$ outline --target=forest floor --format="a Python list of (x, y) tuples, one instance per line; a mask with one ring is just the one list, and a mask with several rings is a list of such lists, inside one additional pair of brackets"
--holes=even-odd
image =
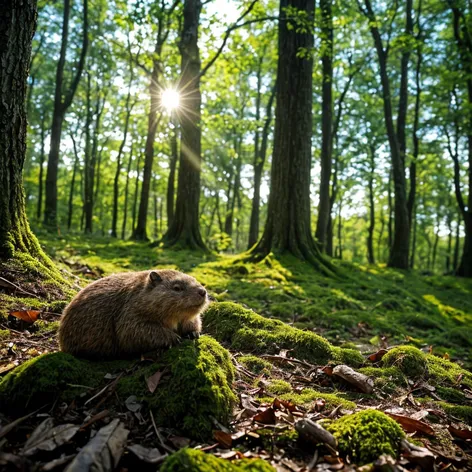
[[(472, 470), (472, 374), (466, 370), (472, 368), (472, 280), (437, 275), (423, 276), (415, 272), (405, 273), (376, 266), (361, 266), (335, 261), (341, 275), (329, 278), (318, 273), (310, 266), (290, 257), (277, 258), (270, 256), (257, 263), (249, 262), (242, 257), (166, 250), (132, 242), (70, 235), (63, 238), (40, 234), (42, 244), (70, 281), (71, 289), (62, 294), (53, 284), (42, 286), (20, 273), (11, 281), (12, 270), (0, 273), (0, 375), (6, 376), (25, 361), (58, 349), (56, 334), (61, 311), (74, 291), (99, 277), (117, 272), (155, 268), (175, 268), (195, 276), (218, 302), (235, 302), (267, 318), (278, 319), (301, 331), (293, 331), (293, 348), (282, 339), (242, 348), (227, 339), (217, 339), (230, 350), (236, 373), (234, 388), (240, 398), (229, 429), (215, 421), (214, 441), (201, 442), (189, 439), (175, 431), (158, 428), (122, 399), (121, 418), (129, 429), (128, 448), (120, 463), (120, 469), (146, 464), (153, 470), (166, 454), (186, 446), (197, 447), (229, 461), (242, 458), (260, 458), (281, 470), (352, 470), (350, 463), (372, 462), (359, 450), (342, 454), (342, 432), (337, 434), (339, 453), (329, 446), (329, 440), (311, 439), (294, 430), (295, 422), (308, 419), (329, 423), (367, 408), (386, 412), (404, 429), (408, 443), (395, 444), (402, 454), (364, 470), (435, 470)], [(106, 383), (88, 393), (81, 402), (76, 403), (72, 421), (70, 409), (55, 405), (56, 422), (80, 424), (79, 436), (42, 449), (37, 460), (21, 458), (26, 439), (34, 430), (44, 442), (51, 434), (53, 424), (38, 426), (47, 416), (45, 410), (14, 423), (12, 417), (1, 418), (0, 443), (0, 463), (10, 467), (36, 464), (42, 470), (61, 470), (77, 453), (75, 448), (120, 409), (101, 402), (93, 411), (85, 405), (106, 387), (114, 377), (110, 375)], [(330, 365), (321, 365), (296, 352), (300, 334), (308, 331), (324, 337), (337, 349), (343, 348), (345, 363), (356, 369), (341, 380)], [(363, 357), (349, 356), (350, 348), (360, 352)], [(370, 424), (366, 424), (368, 436), (375, 435)], [(389, 348), (397, 345), (407, 346), (397, 352)], [(356, 371), (368, 376), (356, 380)], [(389, 352), (391, 363), (381, 360)], [(326, 443), (320, 449), (309, 443)], [(28, 457), (36, 458), (38, 448)]]

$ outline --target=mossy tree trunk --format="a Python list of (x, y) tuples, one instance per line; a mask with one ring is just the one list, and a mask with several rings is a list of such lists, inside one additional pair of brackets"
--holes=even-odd
[[(330, 264), (321, 255), (311, 233), (310, 187), (312, 117), (312, 82), (313, 60), (310, 52), (313, 47), (313, 30), (314, 2), (307, 0), (280, 0), (280, 18), (286, 17), (286, 10), (298, 11), (299, 15), (285, 21), (279, 21), (278, 58), (274, 146), (271, 174), (271, 188), (268, 205), (268, 216), (262, 237), (252, 251), (253, 256), (262, 257), (273, 251), (280, 253), (288, 252), (322, 270), (330, 272)], [(300, 18), (304, 18), (303, 27), (295, 25)], [(301, 50), (308, 53), (300, 54)]]
[(166, 246), (178, 245), (193, 249), (207, 250), (200, 233), (199, 220), (200, 184), (201, 164), (201, 93), (200, 89), (201, 63), (198, 45), (198, 33), (200, 16), (202, 5), (201, 0), (186, 0), (184, 4), (182, 33), (179, 47), (181, 55), (181, 75), (180, 82), (181, 106), (178, 115), (180, 123), (181, 139), (176, 206), (172, 222), (163, 239)]
[(27, 130), (26, 107), (27, 80), (30, 62), (32, 41), (36, 26), (37, 16), (37, 0), (11, 0), (2, 6), (0, 10), (0, 87), (0, 251), (0, 262), (5, 261), (20, 253), (35, 260), (36, 265), (42, 270), (59, 279), (60, 275), (46, 255), (42, 251), (38, 241), (31, 231), (26, 216), (25, 201), (22, 172), (26, 154), (26, 136)]

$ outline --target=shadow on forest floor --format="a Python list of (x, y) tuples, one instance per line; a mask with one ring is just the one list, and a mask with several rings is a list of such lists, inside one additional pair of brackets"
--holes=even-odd
[(176, 268), (194, 275), (217, 300), (231, 300), (243, 304), (268, 317), (278, 318), (297, 327), (313, 330), (337, 345), (354, 345), (363, 351), (373, 350), (386, 345), (406, 343), (419, 347), (432, 346), (433, 352), (439, 355), (447, 354), (462, 359), (469, 368), (472, 364), (470, 355), (472, 344), (472, 281), (448, 276), (422, 276), (415, 272), (405, 273), (378, 266), (364, 266), (335, 261), (343, 274), (338, 278), (329, 278), (317, 272), (309, 265), (289, 256), (277, 258), (272, 255), (257, 263), (246, 262), (239, 256), (219, 255), (151, 248), (148, 244), (102, 238), (69, 235), (63, 238), (41, 234), (40, 239), (49, 254), (59, 261), (85, 264), (100, 274), (154, 268)]

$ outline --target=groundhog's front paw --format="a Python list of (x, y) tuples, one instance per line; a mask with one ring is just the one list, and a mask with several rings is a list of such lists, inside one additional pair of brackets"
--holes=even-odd
[(182, 339), (178, 334), (174, 333), (171, 333), (167, 335), (163, 341), (163, 347), (167, 347), (166, 348), (175, 346), (179, 344), (182, 340)]
[(182, 336), (187, 339), (194, 340), (199, 339), (199, 338), (201, 334), (199, 331), (191, 331), (184, 334), (186, 335)]

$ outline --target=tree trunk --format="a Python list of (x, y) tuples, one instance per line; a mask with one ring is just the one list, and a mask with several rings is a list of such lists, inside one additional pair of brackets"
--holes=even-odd
[(413, 222), (412, 220), (413, 226), (412, 245), (411, 249), (410, 264), (410, 268), (414, 270), (415, 262), (416, 251), (417, 231), (417, 222), (416, 207), (416, 203), (413, 209), (413, 210), (412, 218), (414, 218)]
[(133, 151), (133, 140), (131, 146), (127, 169), (124, 196), (124, 209), (122, 227), (121, 235), (121, 239), (125, 239), (126, 233), (126, 229), (128, 209), (129, 189), (129, 177), (131, 170)]
[(37, 4), (35, 0), (12, 0), (3, 4), (0, 10), (0, 78), (0, 186), (1, 190), (0, 195), (0, 260), (5, 261), (19, 253), (23, 253), (23, 260), (27, 257), (29, 263), (34, 263), (40, 273), (45, 273), (49, 277), (60, 278), (60, 274), (54, 268), (53, 264), (41, 249), (38, 241), (30, 230), (26, 215), (25, 202), (22, 172), (26, 154), (26, 139), (27, 127), (26, 106), (27, 80), (30, 61), (32, 40), (36, 26), (37, 14)]
[(321, 159), (320, 192), (319, 199), (318, 216), (315, 237), (322, 252), (326, 252), (327, 233), (330, 214), (330, 185), (332, 165), (333, 133), (333, 105), (332, 94), (333, 72), (333, 36), (332, 9), (331, 0), (320, 0), (321, 20), (321, 50), (322, 72), (322, 136)]
[(73, 171), (71, 180), (69, 197), (68, 208), (67, 229), (70, 230), (72, 221), (73, 213), (73, 201), (75, 185), (76, 175), (78, 167), (79, 161), (79, 156), (75, 139), (74, 134), (73, 136), (72, 132), (70, 136), (73, 144), (74, 156), (74, 160)]
[(50, 149), (48, 161), (46, 180), (46, 194), (44, 218), (44, 225), (52, 229), (57, 229), (57, 182), (62, 128), (65, 115), (72, 102), (81, 77), (85, 62), (85, 59), (88, 47), (88, 0), (83, 0), (83, 31), (82, 46), (79, 61), (75, 69), (75, 74), (68, 89), (63, 91), (64, 73), (68, 43), (69, 29), (69, 19), (71, 7), (70, 0), (64, 0), (64, 7), (62, 35), (60, 55), (56, 71), (56, 77), (54, 105), (50, 138)]
[(454, 274), (456, 274), (458, 266), (459, 261), (460, 243), (460, 229), (461, 215), (459, 212), (456, 228), (455, 240), (454, 251), (453, 266), (453, 270)]
[(163, 239), (166, 246), (178, 245), (182, 247), (207, 250), (200, 233), (199, 217), (201, 159), (201, 99), (200, 84), (201, 64), (198, 43), (198, 29), (202, 4), (201, 0), (185, 0), (183, 12), (183, 26), (179, 47), (181, 55), (181, 75), (179, 88), (186, 91), (181, 98), (181, 107), (185, 112), (178, 111), (179, 120), (181, 127), (181, 140), (177, 195), (175, 213), (172, 223)]
[(169, 229), (173, 221), (174, 213), (175, 181), (176, 168), (178, 160), (178, 148), (177, 137), (178, 131), (177, 122), (174, 118), (174, 115), (172, 115), (173, 130), (171, 136), (171, 151), (168, 182), (167, 189), (167, 198), (166, 202), (167, 208), (167, 226)]
[(117, 238), (118, 213), (119, 179), (121, 172), (122, 161), (121, 160), (124, 148), (126, 144), (128, 133), (130, 117), (132, 109), (130, 105), (131, 97), (131, 88), (133, 77), (132, 68), (130, 63), (130, 79), (125, 107), (126, 111), (124, 129), (123, 138), (120, 145), (117, 158), (116, 169), (114, 180), (113, 205), (112, 216), (112, 221), (111, 236)]
[(272, 251), (280, 253), (288, 252), (325, 272), (331, 273), (331, 266), (321, 255), (312, 235), (311, 228), (310, 195), (311, 144), (312, 126), (312, 80), (313, 60), (310, 53), (301, 56), (299, 51), (311, 51), (313, 47), (313, 28), (314, 2), (307, 0), (280, 0), (280, 18), (286, 15), (286, 9), (294, 8), (303, 13), (307, 23), (305, 32), (300, 32), (291, 19), (279, 22), (277, 85), (277, 104), (275, 122), (274, 145), (271, 174), (271, 188), (268, 205), (268, 215), (264, 231), (261, 239), (252, 251), (255, 256), (264, 257)]
[(134, 234), (136, 220), (137, 212), (137, 206), (139, 189), (140, 167), (140, 163), (142, 155), (141, 152), (138, 156), (136, 167), (136, 174), (135, 189), (133, 205), (132, 218), (132, 231)]
[(375, 165), (375, 148), (372, 146), (370, 146), (370, 170), (368, 183), (369, 197), (369, 225), (367, 242), (368, 256), (368, 260), (370, 264), (375, 264), (375, 260), (373, 242), (373, 238), (375, 226), (375, 204), (374, 187)]
[(91, 141), (90, 131), (93, 115), (92, 117), (91, 100), (91, 75), (87, 71), (86, 111), (85, 134), (84, 161), (84, 204), (83, 208), (84, 212), (84, 220), (85, 224), (84, 231), (86, 233), (91, 233), (92, 229), (92, 221), (94, 182), (95, 167), (92, 162)]
[(393, 123), (392, 106), (389, 75), (387, 68), (388, 51), (384, 49), (381, 35), (378, 27), (378, 23), (372, 8), (370, 0), (365, 0), (366, 9), (362, 10), (369, 20), (369, 26), (374, 42), (375, 47), (377, 51), (382, 89), (384, 112), (384, 116), (391, 156), (394, 187), (395, 191), (394, 212), (395, 218), (393, 239), (389, 257), (388, 266), (401, 269), (408, 269), (409, 265), (409, 227), (404, 164), (403, 152)]
[(41, 117), (41, 131), (40, 135), (41, 143), (40, 154), (39, 177), (38, 188), (39, 186), (38, 193), (37, 213), (36, 216), (37, 220), (40, 221), (42, 212), (43, 190), (44, 171), (45, 151), (45, 113), (43, 113)]

